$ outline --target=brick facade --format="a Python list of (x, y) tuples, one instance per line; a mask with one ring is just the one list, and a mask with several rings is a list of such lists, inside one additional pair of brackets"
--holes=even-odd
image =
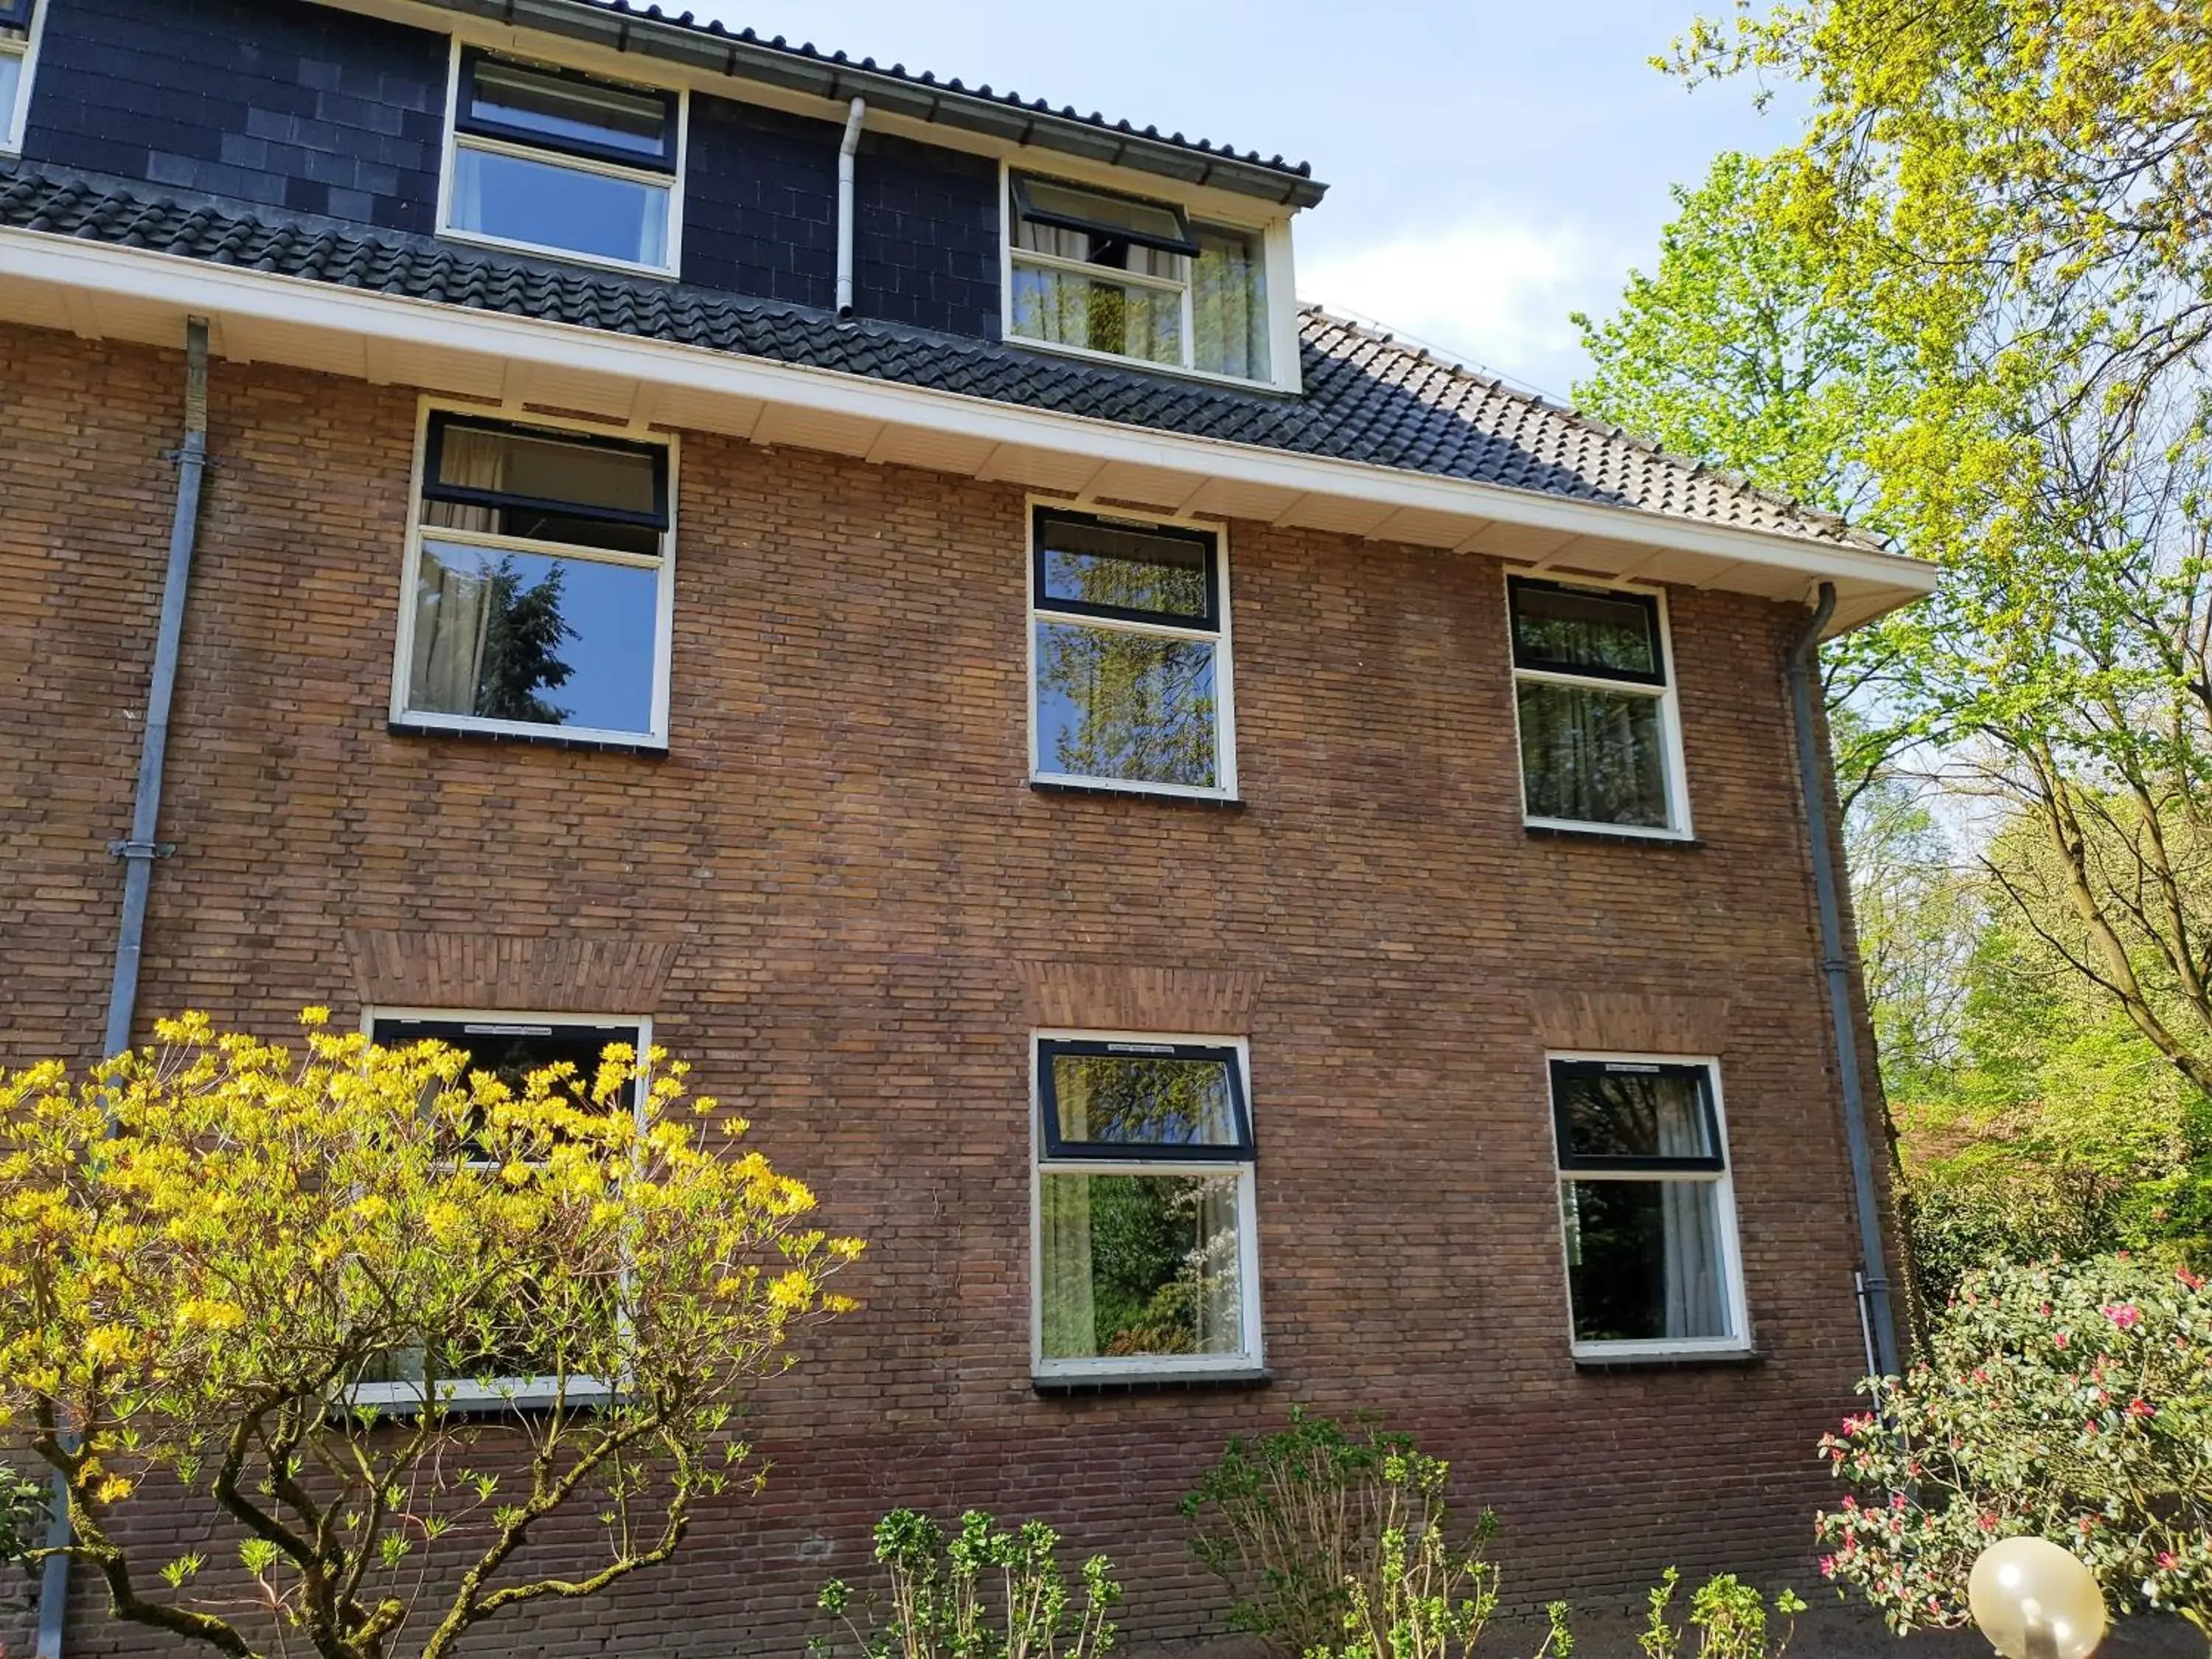
[[(1186, 1638), (1218, 1627), (1218, 1598), (1188, 1562), (1174, 1501), (1230, 1434), (1273, 1426), (1289, 1404), (1377, 1411), (1454, 1461), (1462, 1498), (1499, 1510), (1511, 1599), (1623, 1602), (1664, 1567), (1802, 1575), (1823, 1479), (1810, 1449), (1862, 1368), (1846, 1174), (1780, 663), (1802, 610), (1721, 592), (1676, 591), (1671, 620), (1698, 847), (1530, 837), (1521, 826), (1501, 568), (1495, 562), (1240, 521), (1229, 526), (1242, 810), (1034, 793), (1025, 786), (1024, 495), (1015, 489), (687, 433), (681, 469), (671, 750), (665, 758), (388, 733), (386, 722), (416, 406), (407, 390), (217, 362), (210, 481), (184, 653), (141, 1005), (281, 1034), (308, 1000), (451, 1002), (478, 975), (483, 995), (639, 1014), (823, 1200), (826, 1222), (872, 1241), (848, 1286), (867, 1303), (759, 1402), (757, 1441), (776, 1466), (765, 1496), (709, 1505), (677, 1567), (477, 1639), (477, 1652), (797, 1653), (821, 1578), (863, 1571), (866, 1524), (895, 1503), (1041, 1516), (1122, 1571), (1133, 1638)], [(178, 356), (19, 329), (0, 332), (0, 890), (6, 1054), (92, 1058), (110, 969), (119, 870), (105, 848), (126, 823), (168, 512), (181, 372)], [(1268, 1387), (1040, 1397), (1029, 1384), (1029, 1032), (1036, 1024), (1153, 1023), (1249, 1038)], [(1696, 1045), (1721, 1055), (1757, 1364), (1583, 1373), (1571, 1362), (1543, 1048)], [(154, 1650), (106, 1620), (82, 1574), (71, 1600), (73, 1656)]]

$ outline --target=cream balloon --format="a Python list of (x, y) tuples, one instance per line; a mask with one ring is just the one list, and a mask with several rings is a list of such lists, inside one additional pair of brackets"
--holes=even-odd
[(1998, 1653), (2008, 1659), (2087, 1659), (2101, 1642), (2106, 1628), (2106, 1609), (2093, 1574), (2077, 1558), (2058, 1545), (2041, 1538), (2021, 1537), (2002, 1540), (1982, 1553), (1972, 1567), (1968, 1583), (1968, 1605), (1977, 1625)]

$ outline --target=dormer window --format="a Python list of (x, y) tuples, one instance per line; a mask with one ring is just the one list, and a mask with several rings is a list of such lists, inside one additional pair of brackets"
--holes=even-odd
[(680, 94), (465, 50), (461, 54), (455, 95), (444, 228), (449, 234), (659, 272), (673, 271), (679, 156)]
[(0, 154), (14, 154), (21, 149), (29, 97), (37, 0), (0, 0)]
[(1264, 237), (1258, 232), (1195, 223), (1178, 207), (1018, 173), (1011, 178), (1009, 335), (1066, 349), (1255, 380), (1270, 380), (1269, 325)]

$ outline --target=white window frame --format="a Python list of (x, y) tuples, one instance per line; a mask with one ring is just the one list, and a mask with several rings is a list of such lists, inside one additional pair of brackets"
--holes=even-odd
[[(437, 234), (443, 239), (508, 252), (650, 276), (674, 279), (680, 277), (690, 88), (643, 80), (631, 82), (637, 88), (672, 95), (676, 101), (675, 169), (668, 173), (474, 134), (461, 134), (457, 126), (465, 51), (475, 51), (511, 61), (586, 74), (604, 81), (617, 80), (597, 69), (563, 61), (533, 49), (525, 55), (511, 52), (455, 36), (450, 41), (448, 84), (436, 213)], [(653, 264), (498, 236), (454, 227), (452, 216), (457, 151), (461, 146), (667, 189), (666, 264)]]
[[(658, 430), (644, 433), (571, 419), (454, 400), (424, 398), (418, 407), (389, 714), (392, 725), (410, 730), (479, 732), (645, 748), (665, 748), (668, 742), (680, 453), (678, 434)], [(501, 423), (665, 448), (668, 524), (660, 538), (650, 731), (638, 732), (518, 721), (409, 709), (417, 583), (424, 534), (471, 546), (646, 568), (656, 562), (644, 556), (485, 532), (454, 531), (424, 525), (422, 508), (431, 417), (443, 413)]]
[[(1542, 1073), (1547, 1134), (1553, 1144), (1553, 1208), (1558, 1220), (1566, 1328), (1572, 1358), (1591, 1361), (1637, 1360), (1745, 1355), (1753, 1352), (1739, 1224), (1734, 1194), (1735, 1163), (1730, 1150), (1719, 1059), (1716, 1056), (1574, 1049), (1546, 1051)], [(1730, 1325), (1729, 1334), (1718, 1337), (1589, 1342), (1575, 1336), (1571, 1268), (1566, 1254), (1564, 1192), (1570, 1180), (1620, 1182), (1696, 1182), (1715, 1187), (1716, 1224), (1721, 1244), (1724, 1303)], [(1554, 1060), (1607, 1062), (1703, 1068), (1706, 1075), (1722, 1168), (1712, 1173), (1625, 1170), (1598, 1175), (1570, 1176), (1561, 1170), (1564, 1148), (1559, 1146), (1551, 1066)]]
[[(447, 1023), (588, 1026), (635, 1026), (638, 1077), (632, 1085), (639, 1125), (643, 1127), (650, 1084), (647, 1059), (653, 1042), (653, 1022), (649, 1016), (377, 1006), (363, 1007), (360, 1030), (371, 1037), (379, 1020), (419, 1020)], [(572, 1376), (564, 1393), (554, 1376), (446, 1380), (437, 1385), (442, 1408), (459, 1413), (550, 1407), (558, 1401), (568, 1407), (587, 1407), (608, 1402), (620, 1392), (617, 1378)], [(398, 1411), (421, 1408), (425, 1393), (420, 1383), (396, 1381), (356, 1383), (344, 1392), (346, 1405)]]
[(32, 0), (27, 27), (21, 43), (0, 41), (0, 55), (15, 56), (19, 61), (18, 83), (13, 109), (0, 112), (0, 156), (19, 156), (25, 142), (43, 33), (50, 7), (47, 0)]
[[(1264, 1375), (1265, 1358), (1259, 1261), (1255, 1155), (1213, 1158), (1184, 1156), (1172, 1159), (1110, 1159), (1096, 1157), (1049, 1160), (1044, 1139), (1042, 1043), (1055, 1041), (1201, 1046), (1235, 1049), (1247, 1111), (1257, 1144), (1248, 1040), (1229, 1036), (1039, 1027), (1030, 1033), (1030, 1289), (1031, 1376), (1037, 1382), (1103, 1382), (1190, 1379), (1245, 1379)], [(1148, 1175), (1237, 1173), (1242, 1352), (1221, 1355), (1105, 1356), (1085, 1358), (1046, 1358), (1043, 1349), (1042, 1181), (1047, 1175)]]
[[(1506, 658), (1514, 686), (1512, 715), (1516, 744), (1516, 782), (1526, 827), (1666, 841), (1687, 841), (1694, 838), (1679, 705), (1679, 667), (1673, 641), (1668, 592), (1662, 586), (1507, 565), (1503, 570)], [(1669, 823), (1663, 828), (1543, 817), (1528, 812), (1526, 758), (1521, 732), (1518, 688), (1523, 682), (1546, 683), (1650, 697), (1660, 705), (1662, 764)], [(1650, 687), (1613, 678), (1521, 667), (1516, 659), (1511, 584), (1516, 578), (1632, 593), (1654, 599), (1666, 677), (1663, 686)]]
[[(1147, 793), (1191, 799), (1233, 800), (1238, 799), (1235, 732), (1235, 709), (1229, 533), (1226, 523), (1114, 507), (1110, 510), (1060, 497), (1032, 494), (1024, 498), (1024, 568), (1030, 778), (1032, 782), (1109, 792)], [(1210, 642), (1215, 645), (1217, 784), (1212, 787), (1065, 773), (1047, 769), (1040, 747), (1037, 630), (1041, 619), (1159, 638)], [(1040, 507), (1105, 520), (1148, 524), (1206, 534), (1214, 538), (1218, 628), (1215, 629), (1100, 617), (1038, 605), (1036, 574), (1037, 511)]]
[[(1240, 389), (1268, 388), (1293, 392), (1301, 390), (1291, 232), (1287, 218), (1258, 222), (1121, 185), (1108, 185), (1051, 167), (1025, 166), (1001, 156), (998, 171), (1001, 298), (1000, 338), (1006, 344), (1124, 368), (1173, 374)], [(1017, 228), (1012, 202), (1012, 181), (1017, 172), (1088, 191), (1116, 193), (1179, 208), (1193, 223), (1252, 234), (1261, 238), (1268, 311), (1269, 375), (1261, 380), (1195, 368), (1192, 286), (1188, 275), (1181, 281), (1109, 269), (1056, 256), (1015, 250)], [(1017, 258), (1041, 268), (1181, 294), (1182, 362), (1171, 363), (1016, 334), (1013, 326), (1013, 274)]]

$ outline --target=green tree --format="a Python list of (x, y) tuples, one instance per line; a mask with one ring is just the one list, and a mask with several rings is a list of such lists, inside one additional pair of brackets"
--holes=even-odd
[[(655, 1052), (636, 1107), (627, 1104), (639, 1057), (613, 1047), (591, 1078), (562, 1062), (512, 1087), (435, 1043), (390, 1051), (323, 1030), (326, 1012), (309, 1010), (304, 1055), (185, 1018), (159, 1027), (162, 1048), (123, 1055), (76, 1080), (58, 1061), (0, 1076), (0, 1419), (65, 1481), (76, 1538), (66, 1552), (100, 1576), (116, 1617), (248, 1659), (299, 1635), (323, 1659), (380, 1659), (399, 1645), (441, 1659), (468, 1631), (514, 1607), (592, 1594), (675, 1555), (697, 1504), (744, 1472), (735, 1411), (757, 1383), (787, 1367), (798, 1322), (850, 1306), (823, 1282), (860, 1248), (810, 1229), (811, 1192), (726, 1141), (743, 1124), (679, 1121), (714, 1104), (687, 1097), (683, 1065)], [(437, 1356), (494, 1351), (519, 1297), (527, 1297), (540, 1364), (532, 1410), (461, 1417)], [(154, 1533), (120, 1523), (144, 1502), (208, 1511), (235, 1565), (152, 1556)], [(354, 1404), (357, 1382), (413, 1369), (418, 1379), (398, 1407)], [(558, 1568), (532, 1562), (557, 1539)]]

